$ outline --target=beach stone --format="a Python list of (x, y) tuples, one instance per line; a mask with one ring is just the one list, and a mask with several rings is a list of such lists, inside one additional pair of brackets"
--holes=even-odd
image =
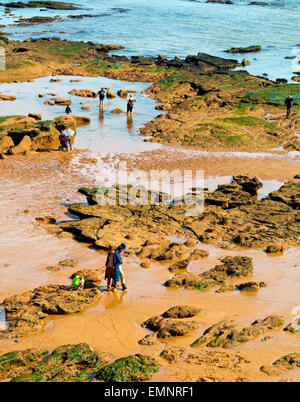
[(30, 113), (29, 112), (28, 117), (35, 119), (37, 121), (41, 121), (42, 119), (42, 115), (40, 114), (34, 113)]
[(123, 110), (119, 108), (116, 108), (112, 110), (111, 113), (120, 114), (118, 113), (123, 113)]
[(185, 351), (183, 348), (177, 347), (168, 347), (162, 351), (160, 355), (163, 358), (170, 364), (175, 363), (181, 358), (182, 358)]
[(89, 89), (74, 89), (69, 92), (70, 95), (73, 95), (86, 98), (96, 98), (98, 96), (96, 92)]
[(167, 318), (188, 318), (196, 316), (201, 310), (201, 309), (197, 307), (178, 305), (180, 306), (176, 306), (172, 307), (168, 310), (162, 314), (162, 317)]
[(146, 346), (151, 346), (155, 344), (156, 339), (156, 335), (154, 334), (150, 334), (148, 335), (147, 335), (143, 338), (138, 341), (138, 344)]
[(0, 93), (0, 101), (14, 101), (16, 100), (16, 96), (5, 95)]
[(107, 98), (116, 98), (116, 96), (114, 92), (109, 89), (108, 88), (106, 94)]
[(144, 260), (143, 262), (142, 260), (141, 267), (144, 268), (149, 269), (151, 266), (151, 261), (149, 260)]
[(124, 98), (126, 98), (128, 94), (128, 91), (121, 89), (122, 90), (118, 90), (117, 93), (118, 96)]
[(54, 97), (56, 98), (50, 99), (57, 105), (64, 106), (71, 105), (72, 101), (70, 100), (58, 97)]
[(248, 283), (244, 283), (237, 286), (238, 289), (243, 292), (256, 292), (260, 289), (266, 287), (266, 283), (264, 282), (258, 282), (260, 283), (254, 282), (246, 282)]

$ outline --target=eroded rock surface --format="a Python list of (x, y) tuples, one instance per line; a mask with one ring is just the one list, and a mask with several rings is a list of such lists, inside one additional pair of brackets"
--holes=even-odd
[(5, 310), (6, 316), (6, 320), (8, 324), (7, 329), (0, 332), (0, 338), (19, 338), (41, 330), (43, 326), (45, 318), (50, 315), (67, 314), (71, 314), (78, 313), (95, 304), (101, 298), (101, 293), (97, 287), (90, 288), (78, 291), (74, 291), (63, 285), (46, 285), (24, 293), (20, 295), (13, 296), (4, 300), (2, 306)]

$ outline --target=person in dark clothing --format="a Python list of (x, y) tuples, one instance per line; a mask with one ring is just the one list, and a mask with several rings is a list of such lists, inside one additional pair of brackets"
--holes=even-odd
[(115, 289), (116, 291), (118, 282), (121, 280), (122, 289), (126, 291), (127, 287), (125, 283), (125, 278), (122, 266), (123, 262), (123, 257), (122, 255), (123, 251), (127, 249), (126, 243), (122, 243), (114, 252), (113, 262), (115, 270), (115, 278), (114, 291)]
[(129, 97), (127, 100), (127, 113), (133, 114), (132, 113), (134, 104), (136, 101), (136, 100), (131, 93)]
[(288, 119), (290, 115), (291, 109), (293, 105), (293, 99), (290, 95), (286, 98), (285, 103), (285, 104), (287, 111), (286, 118)]
[(98, 92), (99, 100), (99, 107), (102, 111), (104, 107), (104, 105), (105, 92), (104, 88), (100, 88), (102, 89)]
[(107, 258), (106, 263), (105, 279), (107, 280), (107, 290), (108, 292), (111, 288), (111, 284), (114, 289), (115, 272), (114, 263), (113, 261), (114, 257), (114, 251), (112, 247), (111, 246), (108, 250), (108, 254)]
[(68, 115), (72, 113), (72, 111), (69, 105), (68, 105), (65, 111), (66, 114)]

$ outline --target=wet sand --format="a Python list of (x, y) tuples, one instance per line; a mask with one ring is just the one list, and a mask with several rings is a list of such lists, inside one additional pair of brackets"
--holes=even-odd
[[(167, 264), (154, 263), (150, 269), (141, 269), (139, 259), (135, 257), (128, 258), (125, 265), (128, 287), (127, 293), (119, 291), (115, 294), (106, 292), (104, 278), (101, 283), (102, 297), (98, 304), (81, 314), (48, 319), (42, 332), (17, 340), (0, 340), (1, 353), (35, 347), (53, 349), (64, 344), (86, 342), (97, 350), (110, 353), (112, 359), (138, 353), (149, 354), (157, 358), (162, 367), (159, 373), (153, 376), (152, 381), (195, 381), (204, 376), (213, 376), (223, 381), (235, 381), (240, 377), (256, 381), (275, 381), (282, 379), (300, 380), (299, 370), (292, 370), (281, 377), (269, 377), (259, 371), (261, 365), (270, 364), (283, 355), (297, 351), (299, 347), (299, 334), (292, 335), (281, 330), (268, 333), (272, 338), (262, 343), (260, 338), (230, 350), (228, 354), (244, 356), (250, 363), (241, 366), (223, 370), (208, 366), (182, 362), (170, 365), (157, 355), (168, 345), (184, 347), (187, 354), (197, 352), (188, 346), (209, 326), (225, 318), (236, 320), (240, 329), (258, 319), (262, 319), (271, 314), (283, 314), (287, 325), (294, 317), (293, 308), (300, 305), (299, 289), (300, 265), (300, 250), (293, 247), (280, 256), (269, 256), (261, 251), (252, 250), (234, 251), (223, 250), (210, 245), (200, 244), (200, 248), (207, 249), (210, 253), (208, 258), (191, 263), (189, 270), (199, 273), (211, 268), (224, 256), (246, 255), (254, 259), (254, 271), (253, 280), (266, 282), (268, 286), (252, 296), (236, 291), (224, 294), (215, 293), (215, 289), (205, 292), (184, 289), (172, 290), (163, 286), (164, 282), (171, 277)], [(181, 149), (164, 147), (163, 149), (131, 154), (130, 158), (121, 153), (108, 154), (110, 162), (102, 162), (97, 165), (80, 163), (81, 157), (105, 157), (101, 149), (83, 151), (77, 148), (71, 153), (35, 153), (28, 156), (10, 157), (0, 162), (0, 214), (1, 218), (0, 241), (2, 252), (0, 256), (0, 299), (46, 284), (70, 284), (69, 275), (79, 268), (104, 268), (105, 254), (73, 239), (70, 235), (56, 236), (47, 232), (34, 218), (41, 216), (53, 216), (58, 220), (66, 220), (75, 218), (67, 214), (67, 206), (76, 202), (85, 202), (85, 198), (76, 191), (80, 187), (94, 187), (103, 168), (109, 169), (120, 160), (126, 160), (130, 169), (141, 169), (145, 171), (156, 169), (203, 169), (209, 185), (213, 186), (235, 174), (247, 174), (268, 181), (276, 181), (266, 191), (299, 173), (299, 161), (296, 157), (286, 156), (245, 157), (204, 155), (191, 155)], [(136, 342), (149, 332), (140, 326), (148, 318), (162, 313), (173, 305), (199, 306), (202, 310), (196, 318), (202, 325), (188, 336), (159, 341), (153, 346), (141, 346)], [(49, 272), (44, 268), (67, 258), (78, 260), (79, 264), (77, 268), (65, 268), (58, 272)], [(80, 129), (80, 142), (85, 130)], [(246, 282), (245, 278), (239, 282)]]

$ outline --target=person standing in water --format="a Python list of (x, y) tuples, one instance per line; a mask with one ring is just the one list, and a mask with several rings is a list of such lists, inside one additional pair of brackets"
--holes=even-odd
[(127, 100), (127, 113), (133, 114), (132, 113), (134, 104), (136, 101), (136, 100), (131, 93), (129, 97)]
[(98, 92), (99, 100), (99, 107), (102, 111), (104, 108), (104, 100), (105, 96), (106, 92), (105, 94), (105, 90), (104, 88), (100, 88), (102, 89)]
[(289, 95), (286, 99), (285, 101), (285, 105), (287, 110), (286, 119), (288, 119), (290, 115), (291, 109), (293, 105), (293, 100), (292, 96)]
[(122, 289), (124, 290), (128, 289), (125, 282), (125, 278), (122, 266), (123, 262), (123, 251), (127, 249), (126, 243), (122, 243), (115, 251), (114, 253), (113, 262), (115, 270), (114, 274), (115, 274), (114, 292), (117, 288), (118, 282), (121, 280)]
[(69, 115), (73, 112), (72, 111), (69, 105), (67, 105), (67, 107), (65, 111), (66, 114)]

